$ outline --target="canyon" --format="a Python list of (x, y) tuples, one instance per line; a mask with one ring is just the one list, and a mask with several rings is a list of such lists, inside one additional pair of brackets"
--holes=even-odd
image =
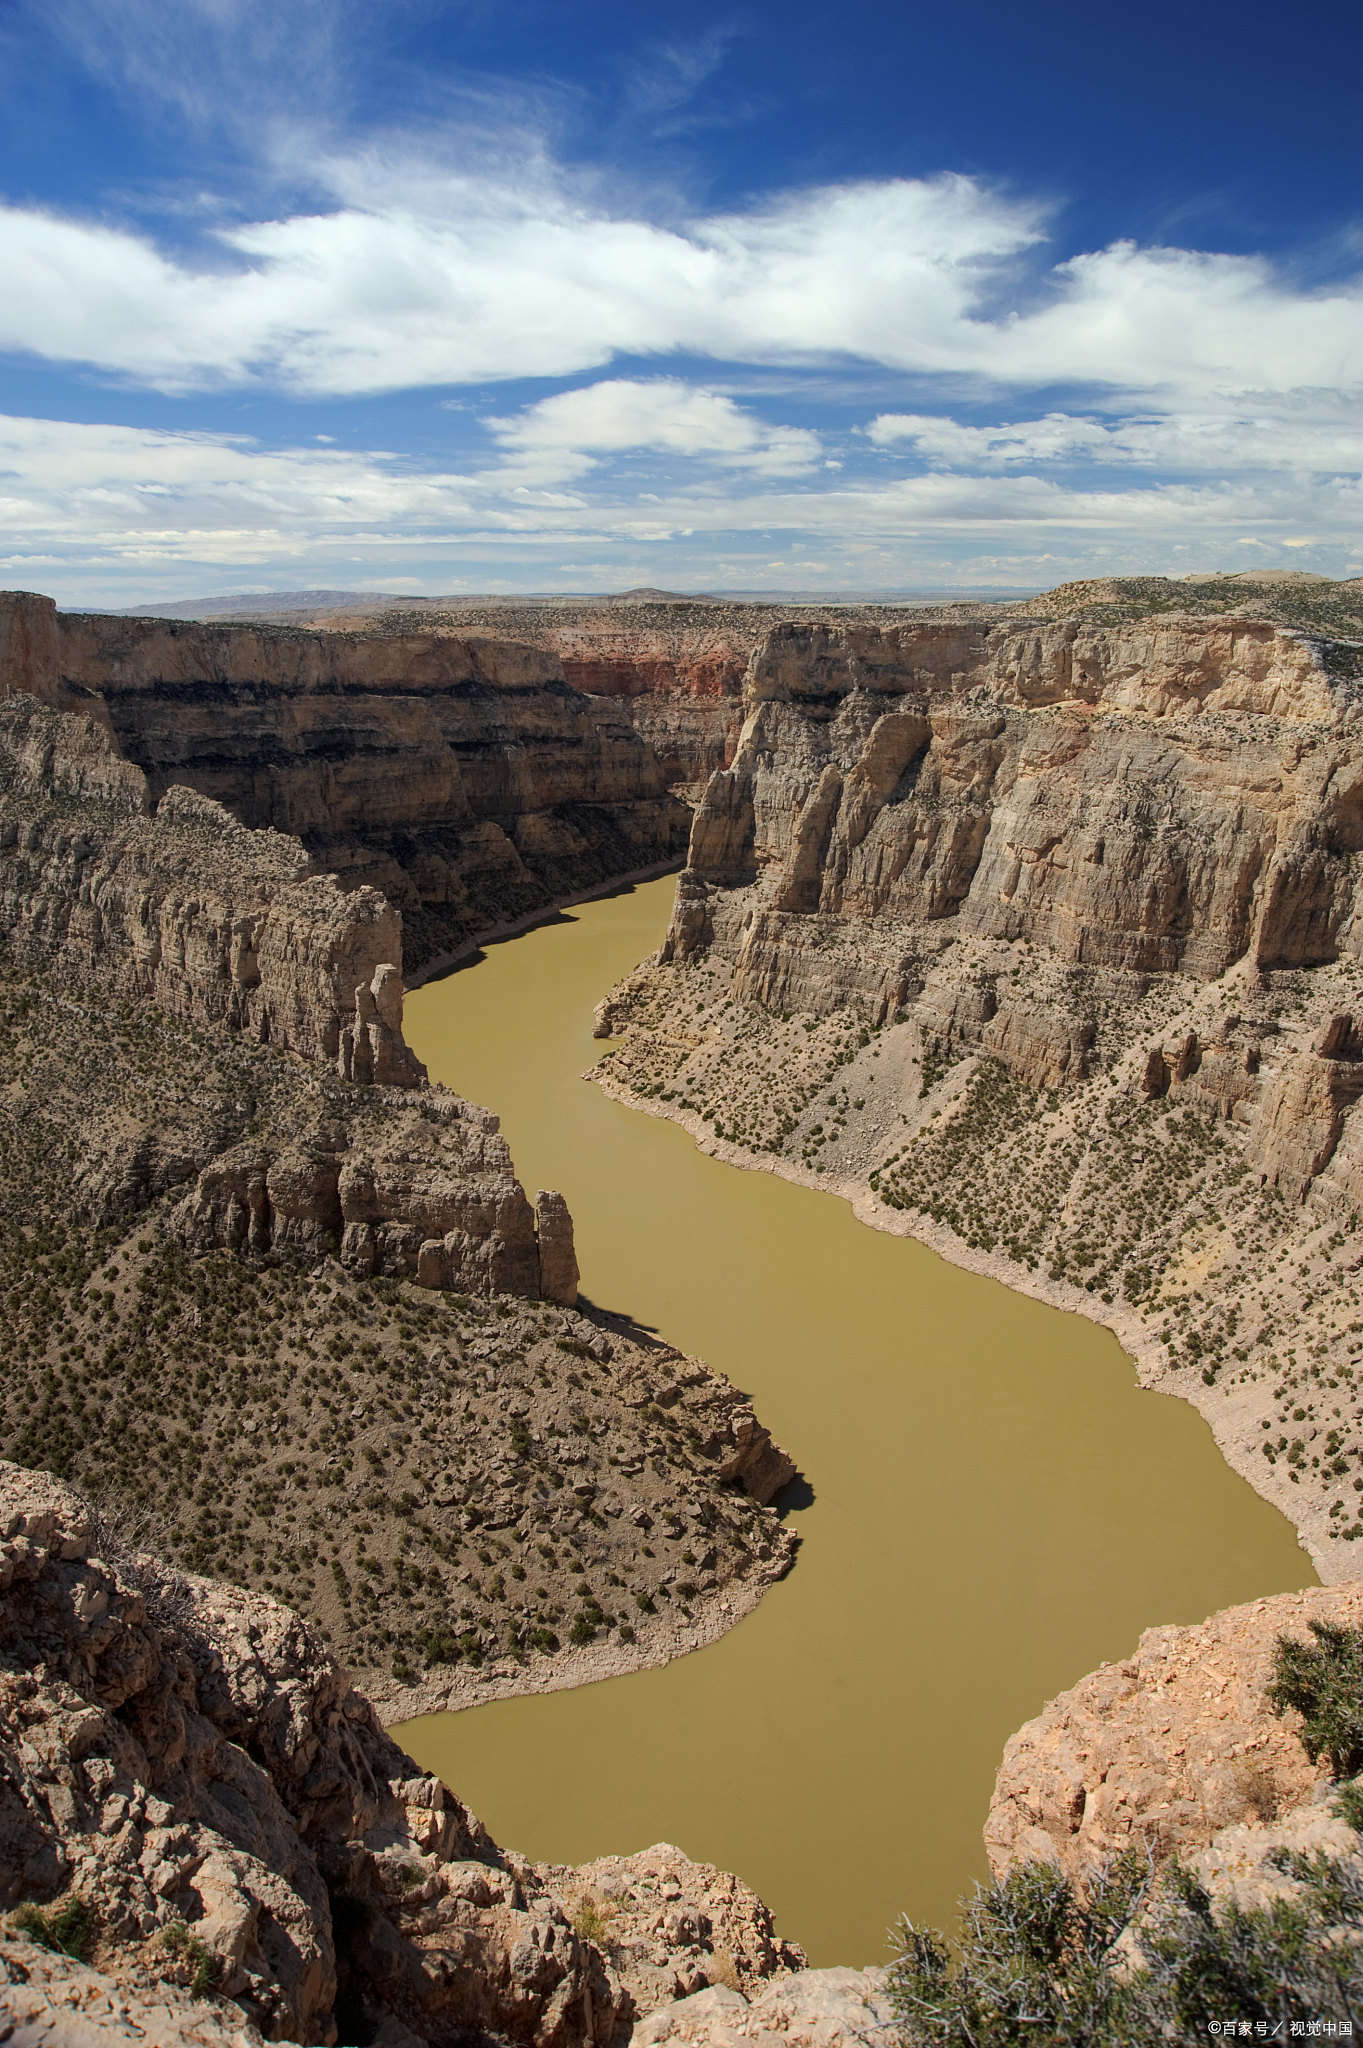
[(115, 735), (122, 756), (144, 773), (153, 805), (173, 786), (184, 785), (220, 803), (244, 826), (288, 834), (304, 843), (316, 872), (333, 872), (345, 887), (372, 886), (403, 916), (409, 972), (453, 956), (477, 934), (629, 874), (666, 868), (684, 851), (688, 812), (668, 787), (662, 767), (611, 698), (589, 698), (566, 683), (559, 660), (537, 649), (490, 638), (332, 633), (58, 614), (49, 600), (19, 594), (0, 598), (0, 668), (6, 687), (24, 690), (60, 710), (83, 709)]
[[(0, 2009), (12, 2039), (73, 2047), (154, 2037), (164, 2048), (254, 2048), (265, 2039), (325, 2044), (363, 2039), (381, 2048), (453, 2048), (471, 2036), (532, 2048), (788, 2041), (800, 2048), (893, 2048), (904, 2022), (893, 1970), (811, 1969), (746, 1885), (666, 1844), (576, 1867), (538, 1863), (495, 1844), (473, 1812), (438, 1779), (415, 1769), (307, 1625), (280, 1603), (126, 1549), (80, 1495), (49, 1475), (0, 1463), (0, 1904), (17, 1909), (0, 1932)], [(1314, 1622), (1357, 1628), (1363, 1610), (1357, 1588), (1293, 1595), (1216, 1615), (1199, 1629), (1148, 1631), (1135, 1657), (1091, 1675), (1012, 1739), (1002, 1763), (986, 1833), (996, 1867), (1093, 1870), (1112, 1845), (1137, 1839), (1181, 1852), (1211, 1911), (1261, 1913), (1304, 1901), (1323, 1914), (1321, 1953), (1355, 1954), (1362, 1855), (1355, 1820), (1303, 1753), (1297, 1714), (1271, 1715), (1263, 1698), (1274, 1641)], [(1353, 1975), (1338, 1972), (1346, 2012)]]
[[(1149, 1384), (1199, 1406), (1232, 1466), (1291, 1517), (1342, 1615), (1363, 1520), (1363, 1121), (1363, 731), (1356, 699), (1363, 624), (1343, 591), (1324, 625), (1246, 599), (1115, 585), (911, 618), (867, 606), (803, 618), (654, 602), (599, 618), (327, 615), (307, 628), (65, 616), (29, 593), (0, 597), (0, 913), (10, 972), (0, 1031), (10, 1068), (0, 1147), (17, 1361), (3, 1424), (16, 1597), (7, 1747), (28, 1773), (5, 1827), (22, 1848), (10, 1897), (91, 1886), (137, 1996), (187, 1986), (164, 1930), (201, 1921), (236, 2008), (272, 2037), (332, 2040), (346, 1998), (386, 2048), (483, 2032), (542, 2045), (773, 2033), (813, 2042), (889, 2038), (882, 1977), (805, 1971), (750, 1893), (665, 1846), (590, 1872), (536, 1867), (497, 1850), (450, 1792), (411, 1773), (324, 1647), (329, 1633), (387, 1717), (659, 1662), (730, 1627), (792, 1563), (794, 1542), (768, 1505), (795, 1470), (735, 1387), (646, 1328), (582, 1303), (568, 1204), (552, 1189), (528, 1202), (493, 1114), (430, 1082), (403, 1037), (403, 988), (560, 903), (685, 862), (667, 941), (601, 1001), (599, 1083), (623, 1102), (678, 1122), (719, 1158), (843, 1195), (861, 1219), (1113, 1328)], [(1200, 1806), (1172, 1767), (1119, 1817), (1072, 1768), (1084, 1728), (1175, 1649), (1144, 1644), (1132, 1669), (1046, 1714), (1007, 1754), (987, 1839), (1001, 1870), (1019, 1853), (1075, 1863), (1149, 1814), (1152, 1840), (1195, 1848), (1214, 1890), (1264, 1868), (1265, 1844), (1222, 1839), (1249, 1780), (1209, 1748)], [(1287, 1730), (1275, 1751), (1246, 1696), (1239, 1750), (1272, 1750), (1279, 1806), (1312, 1794)], [(1299, 1607), (1228, 1638), (1239, 1681)], [(1351, 1857), (1351, 1830), (1315, 1815), (1299, 1842)], [(39, 1957), (6, 1949), (10, 1987), (39, 1981)], [(26, 1690), (40, 1635), (58, 1675)], [(601, 1930), (640, 1913), (639, 1938), (613, 1948)], [(172, 1510), (148, 1521), (153, 1466)]]
[[(527, 1200), (494, 1114), (427, 1080), (403, 1039), (403, 920), (382, 894), (319, 871), (297, 838), (241, 823), (213, 798), (176, 784), (161, 794), (122, 749), (100, 701), (43, 670), (37, 633), (19, 646), (0, 713), (0, 919), (8, 971), (0, 1011), (11, 1076), (0, 1101), (0, 1200), (5, 1212), (12, 1366), (0, 1391), (0, 1426), (11, 1455), (97, 1484), (103, 1512), (186, 1564), (217, 1564), (255, 1585), (284, 1585), (385, 1697), (429, 1705), (477, 1689), (564, 1683), (660, 1661), (729, 1627), (791, 1563), (795, 1541), (763, 1509), (794, 1471), (736, 1387), (623, 1318), (580, 1316), (572, 1215), (555, 1189)], [(401, 1616), (384, 1614), (381, 1590), (398, 1581)], [(533, 1584), (516, 1552), (535, 1552)]]
[(1110, 625), (1088, 617), (849, 628), (794, 622), (772, 627), (749, 661), (741, 738), (698, 802), (671, 930), (661, 951), (602, 1001), (597, 1031), (617, 1043), (597, 1076), (625, 1100), (680, 1121), (721, 1157), (840, 1191), (877, 1227), (914, 1231), (948, 1256), (1111, 1325), (1149, 1383), (1195, 1401), (1237, 1470), (1293, 1517), (1323, 1577), (1353, 1577), (1347, 1545), (1363, 1533), (1357, 1260), (1358, 1041), (1363, 920), (1357, 918), (1363, 745), (1356, 701), (1356, 642), (1334, 641), (1265, 618), (1156, 612)]

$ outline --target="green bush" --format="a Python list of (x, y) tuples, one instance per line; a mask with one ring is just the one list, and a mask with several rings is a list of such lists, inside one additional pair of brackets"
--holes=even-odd
[[(938, 1933), (901, 1922), (889, 1989), (906, 2048), (1009, 2048), (1026, 2041), (1040, 2048), (1154, 2048), (1206, 2038), (1212, 2020), (1247, 2023), (1275, 2038), (1294, 2022), (1350, 2020), (1357, 2013), (1358, 1943), (1363, 1936), (1363, 1885), (1346, 1863), (1281, 1853), (1281, 1868), (1302, 1887), (1298, 1899), (1245, 1910), (1231, 1902), (1215, 1907), (1207, 1891), (1175, 1860), (1155, 1889), (1149, 1861), (1129, 1851), (1093, 1875), (1082, 1893), (1050, 1863), (1023, 1863), (963, 1904), (963, 1927), (957, 1960)], [(1125, 1932), (1118, 1969), (1115, 1946)]]
[(1279, 1716), (1293, 1709), (1302, 1715), (1301, 1741), (1312, 1763), (1325, 1756), (1335, 1779), (1353, 1778), (1363, 1771), (1363, 1629), (1341, 1628), (1312, 1619), (1308, 1625), (1317, 1640), (1314, 1645), (1280, 1634), (1275, 1647), (1274, 1675), (1265, 1695)]
[(193, 1996), (208, 1997), (216, 1987), (222, 1973), (221, 1959), (217, 1956), (181, 1922), (173, 1922), (164, 1929), (160, 1938), (162, 1948), (190, 1967), (191, 1975), (189, 1987)]
[(14, 1926), (32, 1940), (53, 1951), (84, 1962), (93, 1946), (98, 1928), (97, 1916), (89, 1902), (73, 1894), (47, 1911), (32, 1903), (21, 1905), (13, 1916)]

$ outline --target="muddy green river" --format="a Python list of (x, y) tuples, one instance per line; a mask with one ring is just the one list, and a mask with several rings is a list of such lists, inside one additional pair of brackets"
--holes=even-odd
[(1142, 1629), (1317, 1581), (1289, 1523), (1225, 1466), (1202, 1419), (1181, 1402), (1138, 1390), (1133, 1366), (1109, 1333), (949, 1266), (923, 1247), (861, 1227), (842, 1200), (709, 1160), (674, 1126), (613, 1104), (579, 1076), (605, 1049), (590, 1036), (594, 1003), (662, 939), (675, 882), (668, 878), (571, 911), (409, 996), (406, 1035), (435, 1078), (498, 1111), (524, 1186), (561, 1188), (574, 1215), (584, 1295), (631, 1314), (730, 1374), (801, 1469), (814, 1498), (791, 1513), (804, 1541), (794, 1571), (724, 1640), (666, 1666), (571, 1691), (501, 1702), (408, 1725), (402, 1743), (465, 1798), (499, 1841), (537, 1858), (571, 1863), (669, 1841), (748, 1880), (816, 1963), (887, 1961), (887, 1925), (901, 1911), (946, 1925), (961, 1892), (986, 1871), (979, 1833), (1007, 1735), (1099, 1662), (1130, 1654)]

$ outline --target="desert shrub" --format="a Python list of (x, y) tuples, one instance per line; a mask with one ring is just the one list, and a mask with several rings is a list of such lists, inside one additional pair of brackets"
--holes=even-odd
[(1317, 1640), (1314, 1645), (1280, 1634), (1275, 1645), (1273, 1678), (1265, 1694), (1278, 1715), (1295, 1709), (1302, 1717), (1301, 1741), (1312, 1763), (1325, 1756), (1335, 1779), (1353, 1778), (1363, 1770), (1363, 1629), (1341, 1628), (1312, 1619), (1308, 1625)]
[(963, 1903), (960, 1955), (954, 1963), (940, 1934), (903, 1920), (895, 1934), (900, 1953), (890, 1975), (891, 1997), (907, 2043), (991, 2044), (1019, 2041), (1085, 2044), (1123, 2038), (1111, 2031), (1121, 1993), (1106, 1964), (1112, 1947), (1141, 1902), (1150, 1879), (1150, 1864), (1130, 1851), (1094, 1876), (1084, 1896), (1053, 1864), (1025, 1862)]
[(1050, 1863), (1022, 1863), (963, 1905), (963, 1928), (956, 1960), (939, 1934), (902, 1921), (889, 1988), (906, 2048), (1004, 2048), (1025, 2041), (1047, 2048), (1137, 2048), (1197, 2040), (1230, 2020), (1276, 2038), (1298, 2023), (1349, 2020), (1358, 2008), (1358, 1944), (1363, 1934), (1363, 1883), (1347, 1863), (1281, 1852), (1281, 1868), (1301, 1886), (1297, 1898), (1246, 1909), (1231, 1901), (1220, 1904), (1174, 1859), (1153, 1891), (1151, 1864), (1130, 1850), (1094, 1875), (1082, 1891)]
[(85, 1960), (93, 1946), (98, 1926), (96, 1913), (88, 1901), (77, 1895), (71, 1895), (46, 1911), (33, 1903), (22, 1904), (12, 1916), (15, 1927), (32, 1940), (55, 1952), (65, 1954), (79, 1961)]
[(161, 1947), (182, 1962), (189, 1971), (189, 1989), (195, 1997), (207, 1997), (214, 1991), (222, 1973), (221, 1959), (182, 1922), (173, 1922), (163, 1929), (160, 1939)]

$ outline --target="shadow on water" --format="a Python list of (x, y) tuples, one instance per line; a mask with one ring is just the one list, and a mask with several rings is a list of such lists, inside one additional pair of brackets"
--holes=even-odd
[(816, 1497), (811, 1482), (802, 1474), (798, 1473), (778, 1495), (775, 1502), (779, 1519), (784, 1520), (790, 1515), (801, 1512), (813, 1505)]
[(412, 1724), (401, 1738), (421, 1766), (439, 1771), (502, 1843), (551, 1862), (579, 1862), (665, 1840), (748, 1880), (817, 1963), (884, 1961), (886, 1929), (900, 1913), (943, 1926), (972, 1879), (986, 1875), (980, 1833), (1004, 1742), (1049, 1698), (1103, 1662), (1129, 1656), (1147, 1626), (1198, 1621), (1219, 1607), (1315, 1582), (1291, 1525), (1226, 1466), (1203, 1419), (1186, 1404), (1143, 1391), (1111, 1332), (947, 1265), (919, 1244), (865, 1229), (838, 1198), (706, 1157), (678, 1127), (615, 1103), (582, 1078), (605, 1050), (592, 1036), (594, 1005), (662, 939), (674, 886), (667, 880), (641, 884), (489, 949), (477, 972), (417, 990), (407, 1000), (408, 1040), (435, 1077), (498, 1113), (524, 1186), (562, 1189), (574, 1218), (583, 1280), (594, 1301), (628, 1302), (639, 1322), (728, 1375), (800, 1470), (779, 1510), (799, 1519), (800, 1565), (720, 1640), (671, 1664), (560, 1693), (521, 1697)]

